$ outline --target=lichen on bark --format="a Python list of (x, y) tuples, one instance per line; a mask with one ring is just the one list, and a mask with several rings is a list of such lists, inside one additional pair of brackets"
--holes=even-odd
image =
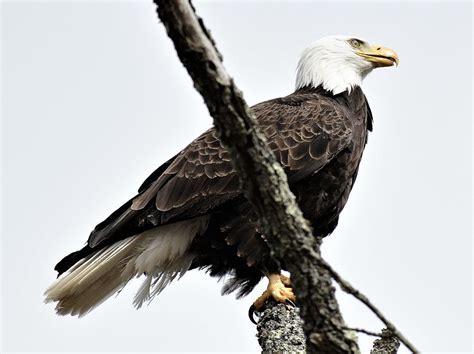
[(303, 329), (303, 323), (300, 317), (298, 308), (289, 304), (278, 303), (274, 301), (267, 301), (259, 317), (257, 328), (257, 335), (258, 341), (264, 353), (286, 352), (289, 353), (306, 353), (306, 341)]

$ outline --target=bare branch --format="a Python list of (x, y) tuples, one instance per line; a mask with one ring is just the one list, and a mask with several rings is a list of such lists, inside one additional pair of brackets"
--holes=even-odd
[(344, 279), (323, 259), (321, 259), (321, 264), (328, 270), (332, 277), (340, 286), (342, 290), (349, 294), (350, 294), (366, 305), (382, 322), (386, 325), (392, 336), (396, 337), (410, 350), (414, 353), (420, 353), (409, 340), (403, 335), (400, 332), (370, 300), (363, 294), (358, 290), (352, 286), (349, 282)]
[[(158, 14), (175, 46), (179, 57), (191, 76), (195, 86), (203, 97), (223, 142), (228, 148), (243, 185), (245, 194), (255, 207), (260, 217), (260, 222), (272, 253), (277, 260), (284, 260), (292, 276), (292, 283), (298, 299), (304, 324), (305, 333), (308, 340), (308, 351), (324, 353), (359, 353), (356, 341), (342, 330), (344, 323), (335, 296), (329, 273), (319, 265), (319, 247), (314, 247), (314, 238), (310, 227), (296, 203), (294, 195), (289, 190), (285, 173), (266, 145), (266, 140), (259, 131), (254, 118), (242, 95), (223, 66), (209, 33), (205, 28), (201, 19), (197, 18), (188, 0), (167, 1), (155, 0), (158, 6)], [(328, 329), (338, 329), (329, 332)]]
[[(331, 276), (337, 275), (336, 281), (346, 284), (320, 256), (320, 240), (315, 241), (309, 224), (304, 218), (288, 186), (285, 173), (266, 145), (266, 140), (259, 130), (255, 120), (241, 93), (223, 66), (222, 58), (202, 20), (196, 16), (194, 9), (188, 0), (154, 0), (158, 7), (158, 14), (175, 46), (178, 56), (193, 80), (195, 87), (203, 97), (222, 141), (227, 147), (240, 177), (245, 195), (254, 206), (259, 216), (260, 223), (275, 260), (283, 261), (292, 275), (292, 284), (297, 296), (306, 335), (308, 352), (329, 353), (359, 353), (356, 339), (347, 331), (335, 297)], [(344, 289), (353, 289), (353, 294), (377, 312), (394, 334), (401, 337), (402, 341), (415, 352), (412, 345), (393, 327), (367, 299), (354, 289), (346, 286)]]
[(388, 329), (382, 329), (382, 338), (375, 340), (373, 347), (370, 354), (396, 354), (400, 345), (400, 343), (396, 336)]
[(365, 334), (369, 336), (380, 337), (382, 337), (382, 334), (371, 331), (361, 328), (348, 327), (343, 329), (347, 330), (352, 331)]
[(302, 321), (300, 317), (298, 308), (287, 304), (278, 303), (274, 301), (269, 301), (265, 304), (257, 326), (257, 337), (263, 352), (268, 353), (282, 352), (289, 353), (303, 353), (306, 351), (305, 338)]

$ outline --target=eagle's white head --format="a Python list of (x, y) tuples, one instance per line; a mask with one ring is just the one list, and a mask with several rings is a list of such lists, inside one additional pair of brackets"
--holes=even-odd
[(398, 65), (399, 59), (397, 55), (392, 49), (377, 45), (371, 45), (360, 39), (348, 36), (329, 36), (321, 39), (315, 42), (303, 51), (297, 67), (296, 89), (307, 87), (316, 87), (321, 86), (326, 90), (336, 94), (346, 91), (350, 91), (354, 86), (360, 86), (367, 74), (377, 67)]

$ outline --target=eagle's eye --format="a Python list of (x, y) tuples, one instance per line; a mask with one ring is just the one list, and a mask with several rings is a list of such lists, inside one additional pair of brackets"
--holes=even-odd
[(362, 44), (363, 43), (359, 40), (354, 38), (355, 39), (350, 39), (350, 41), (349, 42), (352, 47), (356, 48), (360, 48)]

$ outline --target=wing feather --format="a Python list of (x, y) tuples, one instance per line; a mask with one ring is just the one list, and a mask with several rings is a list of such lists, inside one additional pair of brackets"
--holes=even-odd
[[(162, 223), (181, 218), (188, 218), (200, 215), (241, 194), (239, 182), (228, 151), (219, 140), (216, 130), (212, 128), (206, 131), (172, 159), (168, 161), (154, 172), (142, 185), (137, 196), (113, 218), (109, 217), (106, 223), (101, 223), (101, 228), (94, 230), (89, 239), (89, 244), (94, 246), (111, 237), (111, 230), (115, 231), (138, 215), (143, 216), (142, 209), (153, 218), (153, 225), (158, 219)], [(343, 108), (330, 98), (316, 93), (295, 93), (287, 97), (261, 103), (251, 108), (273, 151), (287, 173), (289, 182), (293, 183), (315, 173), (329, 162), (336, 155), (351, 144), (352, 124)]]

